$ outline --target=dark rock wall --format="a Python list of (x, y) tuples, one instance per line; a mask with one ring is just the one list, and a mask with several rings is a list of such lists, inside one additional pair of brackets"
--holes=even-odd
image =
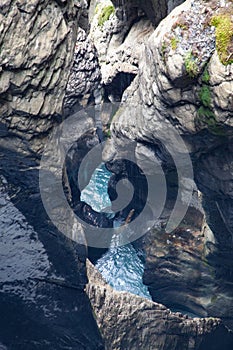
[(66, 94), (64, 104), (64, 108), (65, 114), (70, 114), (74, 111), (78, 109), (78, 106), (85, 106), (88, 104), (95, 102), (95, 91), (97, 94), (101, 87), (101, 73), (99, 64), (97, 51), (93, 43), (87, 36), (87, 35), (83, 29), (79, 28), (75, 47), (73, 63), (66, 90)]
[(157, 26), (162, 19), (166, 17), (167, 14), (171, 12), (173, 8), (174, 8), (183, 2), (185, 1), (183, 0), (147, 0), (143, 1), (137, 0), (124, 1), (120, 0), (112, 0), (113, 4), (117, 7), (121, 7), (121, 8), (125, 9), (126, 13), (132, 11), (133, 8), (138, 8), (143, 10), (149, 19), (150, 19), (154, 26)]
[[(40, 194), (39, 183), (39, 173), (40, 155), (44, 148), (48, 133), (62, 118), (63, 100), (73, 58), (79, 16), (82, 10), (82, 1), (49, 1), (45, 0), (25, 1), (0, 1), (0, 131), (1, 217), (1, 255), (4, 261), (0, 275), (0, 306), (2, 314), (0, 328), (0, 342), (10, 349), (64, 349), (68, 347), (74, 349), (103, 349), (103, 342), (95, 321), (89, 301), (84, 291), (87, 282), (85, 265), (86, 247), (74, 243), (59, 232), (51, 222), (44, 209)], [(50, 177), (51, 182), (57, 180)]]

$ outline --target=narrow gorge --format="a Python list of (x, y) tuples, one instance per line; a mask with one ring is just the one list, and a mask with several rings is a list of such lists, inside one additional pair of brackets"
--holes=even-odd
[(97, 350), (231, 350), (233, 346), (233, 68), (233, 4), (232, 0), (10, 0), (2, 0), (0, 4), (0, 254), (0, 350), (60, 349)]

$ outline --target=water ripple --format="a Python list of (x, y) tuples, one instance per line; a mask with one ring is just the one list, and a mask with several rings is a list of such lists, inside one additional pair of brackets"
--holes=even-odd
[[(110, 248), (106, 254), (99, 259), (96, 265), (97, 269), (99, 270), (106, 281), (115, 289), (119, 291), (126, 291), (146, 298), (151, 299), (148, 289), (143, 283), (142, 279), (144, 268), (142, 261), (139, 256), (141, 252), (137, 250), (130, 244), (119, 247)], [(92, 206), (93, 209), (99, 212), (103, 210), (107, 207), (110, 208), (111, 204), (107, 191), (108, 187), (108, 182), (111, 174), (102, 163), (95, 171), (87, 187), (82, 191), (81, 200)]]

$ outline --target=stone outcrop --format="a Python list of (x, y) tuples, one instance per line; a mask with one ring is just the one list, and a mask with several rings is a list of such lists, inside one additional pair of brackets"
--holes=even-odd
[(164, 215), (159, 225), (145, 235), (140, 244), (146, 253), (146, 263), (143, 280), (148, 287), (153, 299), (160, 302), (174, 310), (185, 312), (202, 317), (206, 317), (210, 312), (210, 307), (219, 303), (228, 305), (223, 309), (219, 309), (212, 314), (225, 317), (231, 313), (228, 311), (232, 304), (227, 302), (227, 295), (221, 295), (219, 285), (216, 280), (214, 267), (208, 263), (208, 257), (216, 242), (212, 232), (206, 222), (202, 211), (190, 206), (188, 212), (179, 227), (169, 234), (161, 227), (162, 222), (166, 221), (166, 215)]
[[(216, 9), (212, 10), (210, 5), (206, 6), (205, 2), (198, 2), (186, 1), (184, 5), (177, 8), (162, 22), (157, 30), (153, 33), (145, 50), (144, 57), (141, 61), (141, 71), (144, 72), (140, 81), (140, 91), (144, 104), (153, 105), (164, 117), (173, 119), (180, 128), (182, 133), (192, 133), (207, 128), (217, 135), (221, 134), (221, 122), (225, 127), (232, 126), (232, 65), (225, 66), (221, 63), (215, 47), (215, 31), (209, 20), (214, 16)], [(147, 91), (151, 92), (148, 96)]]
[[(138, 72), (138, 63), (141, 53), (143, 45), (148, 39), (153, 30), (154, 26), (158, 24), (170, 11), (182, 1), (142, 1), (113, 1), (107, 0), (102, 2), (93, 2), (93, 7), (92, 11), (90, 37), (93, 41), (97, 49), (102, 73), (102, 81), (104, 85), (107, 97), (112, 101), (120, 101), (124, 91), (130, 84)], [(101, 24), (100, 19), (106, 9), (114, 5), (115, 7), (111, 15)]]
[(99, 64), (98, 60), (97, 51), (93, 43), (87, 36), (87, 35), (83, 29), (79, 28), (76, 42), (72, 68), (70, 74), (66, 90), (66, 95), (64, 103), (65, 113), (67, 114), (71, 114), (72, 110), (76, 110), (74, 105), (82, 105), (83, 107), (89, 104), (95, 100), (95, 91), (98, 95), (98, 92), (101, 88), (101, 73)]
[[(232, 85), (233, 77), (232, 64), (223, 64), (216, 48), (216, 30), (211, 24), (211, 17), (225, 12), (225, 8), (232, 13), (232, 2), (227, 1), (223, 7), (214, 1), (187, 1), (175, 9), (160, 24), (150, 37), (144, 48), (139, 64), (139, 73), (122, 97), (126, 105), (122, 105), (114, 117), (111, 128), (113, 149), (113, 156), (132, 140), (138, 141), (136, 156), (139, 162), (154, 157), (162, 163), (166, 172), (171, 173), (170, 178), (175, 178), (174, 165), (166, 154), (169, 147), (182, 160), (183, 150), (179, 148), (169, 134), (170, 125), (182, 136), (191, 155), (194, 168), (194, 179), (201, 194), (198, 201), (205, 215), (199, 228), (194, 225), (180, 226), (178, 231), (169, 236), (162, 228), (146, 235), (144, 248), (147, 253), (145, 269), (145, 281), (149, 288), (154, 300), (192, 312), (201, 315), (221, 316), (232, 327), (232, 287), (232, 269), (230, 262), (232, 258), (232, 151)], [(186, 289), (187, 297), (181, 297), (184, 288)], [(171, 183), (171, 196), (175, 188)], [(165, 223), (167, 216), (163, 215)], [(108, 160), (112, 157), (108, 153)]]
[(89, 281), (87, 288), (87, 293), (89, 297), (97, 319), (98, 324), (105, 340), (106, 350), (122, 349), (131, 350), (140, 348), (145, 350), (176, 349), (182, 350), (195, 349), (230, 349), (232, 336), (218, 319), (210, 318), (199, 319), (197, 318), (192, 319), (179, 313), (173, 313), (168, 309), (162, 305), (126, 292), (117, 292), (107, 285), (97, 270), (88, 261), (87, 266)]
[[(80, 40), (78, 37), (78, 46), (76, 52), (76, 60), (80, 61), (83, 56), (86, 60), (85, 69), (83, 59), (80, 64), (75, 62), (68, 86), (67, 94), (80, 99), (77, 95), (82, 95), (86, 92), (85, 100), (89, 98), (89, 91), (96, 88), (95, 84), (99, 69), (93, 59), (93, 43), (98, 51), (98, 58), (101, 68), (102, 82), (104, 89), (104, 98), (111, 101), (120, 101), (124, 91), (130, 84), (138, 72), (138, 63), (143, 44), (147, 41), (155, 26), (175, 7), (183, 1), (154, 1), (148, 0), (144, 2), (135, 0), (125, 1), (113, 1), (107, 0), (101, 1), (90, 1), (89, 14), (89, 23), (90, 29), (86, 24), (86, 31), (88, 34), (86, 41), (82, 37), (83, 45), (80, 46)], [(83, 77), (88, 78), (88, 86), (85, 86)], [(83, 73), (77, 74), (77, 69)], [(71, 99), (67, 98), (70, 102), (72, 105)]]
[[(215, 48), (215, 41), (214, 28), (209, 24), (214, 12), (203, 2), (186, 1), (183, 5), (175, 9), (159, 26), (151, 36), (147, 45), (146, 45), (139, 64), (139, 78), (130, 88), (135, 97), (132, 102), (141, 100), (145, 105), (155, 109), (154, 116), (150, 123), (156, 122), (156, 118), (165, 119), (172, 120), (180, 130), (181, 134), (191, 134), (204, 129), (210, 130), (213, 134), (218, 136), (225, 135), (221, 127), (232, 127), (232, 65), (225, 66), (221, 63)], [(198, 36), (199, 44), (195, 44)], [(133, 93), (138, 92), (139, 96)], [(205, 101), (206, 96), (209, 101)], [(205, 106), (209, 113), (205, 111)]]
[(181, 0), (147, 0), (143, 1), (137, 0), (124, 1), (118, 0), (112, 0), (113, 4), (123, 12), (127, 15), (131, 12), (132, 12), (132, 9), (139, 9), (143, 10), (154, 26), (157, 26), (161, 20), (167, 16), (174, 8), (183, 2), (185, 1)]
[[(0, 72), (0, 124), (6, 126), (8, 130), (4, 136), (10, 133), (30, 140), (34, 139), (32, 147), (36, 150), (41, 146), (36, 141), (36, 137), (47, 133), (57, 121), (62, 112), (63, 100), (69, 74), (69, 69), (73, 58), (74, 44), (76, 39), (78, 18), (81, 13), (82, 2), (72, 1), (58, 1), (36, 0), (29, 3), (23, 0), (16, 2), (8, 0), (1, 2), (0, 9), (1, 36), (0, 41), (1, 45)], [(15, 141), (18, 147), (20, 147), (20, 142)]]
[[(142, 13), (138, 15), (138, 12), (135, 7), (131, 7), (130, 11), (125, 12), (124, 6), (119, 6), (114, 9), (112, 2), (108, 0), (97, 4), (94, 16), (93, 16), (91, 24), (90, 37), (93, 41), (97, 49), (102, 75), (102, 83), (104, 87), (106, 97), (112, 101), (116, 100), (120, 101), (124, 91), (130, 84), (135, 76), (138, 72), (138, 60), (141, 50), (142, 43), (144, 42), (152, 30), (152, 27), (149, 20), (145, 18)], [(113, 8), (113, 12), (110, 16), (104, 23), (100, 23), (100, 19), (106, 8), (111, 7)]]

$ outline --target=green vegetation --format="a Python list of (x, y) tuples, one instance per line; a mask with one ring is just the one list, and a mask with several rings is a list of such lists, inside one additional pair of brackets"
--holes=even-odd
[(97, 4), (95, 8), (95, 15), (98, 13), (99, 9), (99, 4)]
[(179, 27), (183, 30), (188, 30), (188, 25), (184, 23), (181, 23), (177, 22), (175, 27)]
[(164, 40), (161, 47), (161, 52), (164, 63), (166, 60), (166, 55), (167, 45)]
[(199, 91), (199, 96), (201, 104), (200, 108), (198, 110), (198, 123), (203, 125), (203, 124), (207, 126), (210, 130), (214, 128), (216, 125), (216, 121), (214, 113), (211, 108), (211, 93), (210, 88), (208, 85), (204, 84), (201, 88), (200, 93)]
[(191, 52), (190, 53), (189, 52), (185, 58), (185, 67), (186, 71), (191, 78), (195, 78), (198, 74), (198, 66), (196, 61), (195, 58)]
[(216, 46), (219, 57), (222, 63), (225, 65), (233, 63), (233, 55), (232, 51), (233, 43), (233, 23), (231, 18), (231, 14), (224, 13), (226, 14), (220, 14), (213, 17), (212, 18), (210, 23), (211, 25), (216, 27)]
[(113, 5), (111, 5), (104, 7), (102, 10), (100, 15), (99, 16), (98, 21), (98, 25), (101, 27), (103, 26), (106, 21), (108, 21), (111, 15), (111, 14), (115, 13), (115, 9)]
[(176, 50), (177, 46), (179, 42), (179, 41), (176, 37), (172, 37), (171, 40), (171, 46), (173, 50)]
[(189, 26), (189, 23), (187, 19), (184, 15), (181, 14), (178, 18), (176, 22), (173, 24), (172, 29), (180, 28), (182, 30), (188, 30)]
[(204, 85), (203, 87), (202, 85), (201, 91), (200, 89), (199, 95), (201, 102), (205, 107), (210, 107), (211, 101), (211, 93), (210, 89), (208, 85)]
[(216, 302), (218, 298), (216, 295), (213, 295), (211, 298), (211, 303), (216, 303)]
[(219, 136), (225, 136), (225, 133), (224, 126), (220, 125), (216, 120), (214, 112), (208, 107), (201, 106), (198, 110), (198, 117), (197, 121), (196, 121), (199, 126), (201, 125), (207, 127), (208, 130), (213, 134)]
[(202, 82), (208, 84), (210, 80), (210, 76), (207, 66), (206, 66), (203, 73), (202, 78)]
[(188, 25), (187, 24), (179, 23), (178, 22), (178, 26), (183, 30), (188, 30)]
[(212, 110), (211, 103), (211, 91), (209, 86), (208, 83), (210, 79), (209, 73), (206, 66), (202, 76), (202, 80), (203, 84), (199, 93), (200, 102), (201, 106), (199, 108), (197, 112), (198, 116), (196, 123), (198, 126), (205, 127), (214, 135), (223, 136), (225, 135), (224, 127), (218, 123), (215, 117), (214, 111)]
[(105, 138), (111, 138), (111, 133), (110, 129), (106, 131), (105, 132), (104, 134)]
[(103, 132), (105, 139), (107, 139), (111, 138), (111, 133), (110, 126), (111, 128), (111, 123), (108, 123), (106, 127), (103, 131)]
[(198, 109), (198, 113), (199, 119), (200, 117), (202, 121), (206, 121), (206, 122), (209, 126), (213, 124), (214, 123), (216, 123), (215, 116), (213, 112), (210, 108), (202, 106)]

